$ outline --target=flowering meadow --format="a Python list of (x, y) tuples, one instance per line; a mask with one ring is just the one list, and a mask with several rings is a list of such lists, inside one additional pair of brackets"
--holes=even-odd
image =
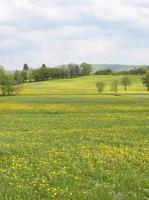
[[(87, 76), (69, 79), (59, 79), (48, 81), (37, 82), (27, 83), (23, 85), (23, 89), (21, 90), (21, 94), (32, 95), (46, 95), (61, 95), (80, 95), (84, 94), (85, 95), (89, 94), (90, 95), (94, 95), (99, 94), (97, 90), (96, 85), (99, 80), (104, 82), (105, 83), (105, 87), (104, 94), (111, 94), (111, 84), (113, 80), (117, 80), (121, 83), (121, 79), (125, 76), (121, 75), (101, 75), (103, 76), (95, 75), (89, 75), (91, 76)], [(127, 92), (125, 92), (124, 88), (125, 87), (120, 84), (118, 88), (118, 93), (121, 94), (147, 94), (146, 88), (143, 84), (140, 76), (129, 75), (129, 77), (132, 83), (128, 88)]]
[(110, 96), (105, 95), (101, 96), (95, 95), (20, 95), (9, 97), (0, 97), (0, 200), (42, 200), (50, 199), (65, 200), (124, 200), (149, 200), (149, 187), (148, 183), (149, 171), (149, 95), (140, 95)]

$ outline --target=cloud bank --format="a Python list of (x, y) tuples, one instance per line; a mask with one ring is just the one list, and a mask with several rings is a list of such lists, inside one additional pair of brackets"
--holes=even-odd
[(7, 69), (21, 68), (24, 63), (28, 63), (32, 67), (39, 67), (44, 63), (51, 66), (72, 62), (81, 63), (81, 62), (98, 63), (112, 63), (135, 64), (149, 64), (149, 10), (149, 2), (145, 0), (78, 0), (17, 0), (0, 0), (0, 64), (6, 66)]

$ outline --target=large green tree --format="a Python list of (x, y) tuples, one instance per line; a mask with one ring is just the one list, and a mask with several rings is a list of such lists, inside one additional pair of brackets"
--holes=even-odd
[(14, 80), (14, 76), (11, 74), (5, 72), (3, 75), (2, 79), (1, 80), (0, 87), (3, 97), (4, 95), (8, 95), (8, 96), (13, 94), (17, 92), (17, 90), (21, 87), (16, 86), (16, 84)]

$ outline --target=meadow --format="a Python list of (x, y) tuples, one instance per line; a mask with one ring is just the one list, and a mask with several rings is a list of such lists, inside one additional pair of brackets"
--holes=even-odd
[[(105, 89), (104, 93), (107, 94), (111, 94), (111, 84), (112, 80), (118, 79), (119, 81), (121, 80), (123, 76), (117, 75), (101, 75), (103, 76), (95, 75), (89, 75), (91, 76), (78, 77), (80, 78), (62, 79), (53, 80), (46, 82), (39, 82), (27, 83), (23, 85), (23, 89), (20, 94), (26, 94), (26, 95), (30, 94), (34, 95), (41, 94), (66, 95), (64, 94), (77, 95), (81, 94), (88, 95), (86, 94), (93, 95), (98, 94), (97, 92), (96, 85), (97, 81), (101, 80), (105, 82)], [(141, 77), (140, 76), (136, 76), (130, 75), (132, 76), (129, 76), (132, 83), (132, 85), (128, 87), (127, 95), (128, 94), (147, 94), (145, 86), (142, 83)], [(119, 93), (121, 94), (125, 94), (124, 89), (124, 87), (120, 85), (119, 88)]]
[(73, 79), (54, 80), (36, 83), (25, 83), (21, 92), (18, 96), (0, 97), (0, 199), (5, 200), (44, 200), (48, 199), (67, 200), (149, 200), (149, 195), (148, 172), (149, 162), (149, 96), (141, 82), (139, 77), (130, 77), (134, 83), (125, 95), (122, 86), (119, 92), (120, 96), (111, 95), (109, 87), (110, 82), (114, 76), (101, 76), (107, 83), (106, 90), (104, 95), (97, 95), (96, 88), (96, 83), (100, 76), (90, 76)]

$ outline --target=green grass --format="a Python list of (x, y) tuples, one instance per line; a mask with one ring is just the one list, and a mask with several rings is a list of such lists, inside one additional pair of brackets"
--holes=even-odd
[[(149, 95), (124, 95), (118, 96), (106, 95), (86, 95), (92, 93), (96, 94), (94, 83), (97, 81), (98, 77), (90, 76), (92, 77), (73, 79), (48, 81), (48, 82), (26, 84), (24, 90), (22, 90), (22, 95), (0, 98), (0, 199), (5, 200), (47, 200), (51, 199), (66, 200), (82, 200), (86, 199), (91, 200), (148, 200), (149, 196), (149, 187), (148, 183), (149, 149)], [(139, 80), (139, 77), (131, 77), (137, 84), (138, 91), (144, 88)], [(110, 82), (111, 77), (102, 77)], [(31, 91), (37, 95), (30, 95)], [(72, 95), (65, 95), (68, 91)], [(83, 92), (85, 95), (78, 95)], [(53, 93), (57, 95), (47, 95)]]
[[(63, 94), (61, 95), (68, 94), (72, 94), (76, 95), (81, 94), (97, 94), (96, 83), (100, 80), (105, 81), (106, 87), (104, 93), (107, 94), (111, 94), (111, 84), (112, 80), (117, 79), (122, 80), (120, 79), (124, 76), (116, 76), (110, 75), (112, 76), (107, 75), (103, 76), (95, 75), (91, 75), (93, 76), (75, 78), (71, 79), (64, 79), (52, 80), (47, 82), (28, 83), (23, 85), (23, 90), (22, 88), (21, 94)], [(132, 84), (128, 89), (127, 94), (147, 94), (146, 89), (144, 85), (142, 83), (141, 77), (139, 76), (130, 76), (131, 82), (132, 80)], [(120, 85), (119, 89), (119, 93), (124, 94), (124, 87)]]

